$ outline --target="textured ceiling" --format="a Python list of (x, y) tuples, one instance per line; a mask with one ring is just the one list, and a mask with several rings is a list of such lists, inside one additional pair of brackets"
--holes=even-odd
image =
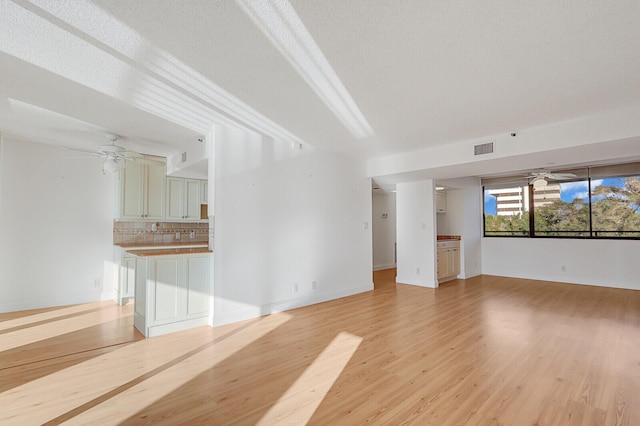
[[(637, 0), (505, 1), (470, 2), (466, 1), (293, 0), (289, 2), (372, 129), (373, 136), (357, 139), (237, 3), (231, 0), (81, 1), (46, 1), (0, 0), (4, 12), (0, 18), (0, 82), (0, 95), (76, 118), (102, 129), (163, 147), (190, 144), (209, 123), (234, 119), (257, 130), (325, 148), (369, 158), (533, 127), (631, 106), (640, 102), (640, 24), (640, 4)], [(20, 134), (20, 120), (14, 120), (0, 102), (0, 132)]]

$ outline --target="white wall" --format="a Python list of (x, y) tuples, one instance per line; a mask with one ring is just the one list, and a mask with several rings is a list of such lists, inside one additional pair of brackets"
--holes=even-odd
[[(396, 267), (395, 258), (396, 226), (396, 194), (391, 192), (381, 194), (374, 194), (372, 198), (373, 250), (373, 270), (379, 270), (392, 268)], [(384, 213), (387, 217), (383, 218)]]
[[(640, 104), (631, 107), (558, 123), (525, 129), (517, 129), (517, 137), (511, 137), (508, 132), (455, 143), (441, 144), (434, 147), (416, 151), (371, 159), (368, 164), (368, 176), (376, 178), (379, 184), (382, 176), (428, 169), (436, 170), (450, 166), (454, 166), (441, 177), (474, 176), (492, 174), (517, 170), (529, 170), (546, 166), (550, 160), (559, 165), (564, 164), (587, 163), (600, 159), (625, 158), (640, 155), (640, 145), (637, 140), (640, 133)], [(494, 141), (494, 153), (475, 157), (473, 146), (484, 142)], [(432, 171), (427, 177), (435, 176)]]
[(419, 182), (403, 183), (396, 185), (397, 257), (397, 273), (396, 282), (431, 287), (437, 287), (436, 272), (436, 246), (435, 189), (433, 180), (425, 180)]
[[(208, 178), (208, 161), (211, 151), (212, 141), (211, 136), (207, 138), (203, 138), (202, 142), (195, 140), (188, 144), (179, 151), (172, 154), (167, 157), (167, 176), (207, 180)], [(184, 153), (186, 157), (186, 161), (182, 162)]]
[[(482, 238), (482, 264), (483, 274), (601, 286), (633, 289), (640, 290), (640, 277), (638, 264), (640, 257), (640, 241), (599, 240), (554, 239), (515, 238)], [(564, 265), (565, 271), (561, 270)]]
[(77, 156), (71, 152), (43, 144), (5, 139), (0, 144), (0, 263), (2, 297), (0, 301), (0, 312), (87, 302), (111, 298), (112, 286), (104, 284), (104, 274), (111, 262), (114, 201), (114, 175), (102, 175), (100, 159), (68, 159)]
[[(358, 293), (372, 289), (371, 182), (365, 175), (365, 162), (311, 148), (273, 140), (244, 130), (220, 127), (215, 132), (215, 183), (214, 324), (221, 324)], [(316, 290), (311, 289), (313, 280), (317, 286)], [(293, 291), (294, 284), (298, 285), (298, 292)]]

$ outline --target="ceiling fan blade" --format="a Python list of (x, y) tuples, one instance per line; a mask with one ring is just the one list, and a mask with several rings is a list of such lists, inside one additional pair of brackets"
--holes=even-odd
[(121, 157), (126, 159), (143, 163), (152, 164), (156, 164), (160, 163), (162, 164), (166, 164), (166, 158), (161, 156), (153, 155), (149, 154), (145, 154), (133, 151), (126, 151), (128, 152), (121, 153)]
[(158, 159), (154, 158), (138, 157), (128, 157), (124, 156), (126, 157), (120, 157), (128, 161), (132, 161), (137, 162), (143, 164), (152, 164), (157, 165), (158, 163), (165, 164), (165, 161), (163, 160)]
[(510, 183), (519, 184), (527, 181), (529, 178), (525, 176), (521, 177), (505, 178), (500, 178), (500, 182), (505, 183)]
[(99, 155), (87, 155), (85, 156), (80, 156), (66, 157), (63, 159), (93, 159), (91, 158), (95, 159), (103, 157)]
[(156, 159), (160, 161), (165, 161), (166, 157), (138, 152), (134, 151), (125, 151), (127, 152), (123, 152), (123, 154), (131, 157), (135, 157), (152, 159)]
[(576, 175), (572, 173), (550, 173), (546, 176), (551, 179), (556, 180), (566, 180), (576, 178)]

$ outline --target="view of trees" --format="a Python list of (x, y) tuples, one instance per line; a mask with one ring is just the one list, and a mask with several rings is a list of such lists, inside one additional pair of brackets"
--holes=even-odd
[(556, 200), (552, 203), (534, 209), (534, 216), (535, 232), (541, 235), (554, 236), (589, 236), (589, 205), (588, 200), (577, 198), (570, 203), (560, 200)]
[(489, 214), (485, 214), (485, 233), (492, 235), (520, 235), (525, 236), (529, 235), (529, 219), (528, 214), (520, 214), (509, 216), (500, 216)]
[[(533, 210), (535, 234), (541, 236), (562, 236), (585, 237), (591, 236), (590, 229), (590, 220), (592, 220), (593, 237), (640, 237), (640, 176), (622, 178), (623, 184), (619, 186), (597, 186), (591, 189), (592, 203), (590, 207), (588, 198), (575, 198), (571, 203), (559, 199), (547, 204), (537, 207)], [(489, 214), (485, 215), (485, 234), (490, 235), (496, 235), (525, 236), (529, 235), (529, 213), (508, 216), (500, 216)]]
[(599, 186), (595, 188), (592, 194), (593, 204), (593, 231), (600, 233), (604, 230), (603, 234), (616, 236), (623, 235), (622, 232), (634, 232), (625, 236), (640, 237), (640, 176), (625, 178), (623, 187), (607, 186)]

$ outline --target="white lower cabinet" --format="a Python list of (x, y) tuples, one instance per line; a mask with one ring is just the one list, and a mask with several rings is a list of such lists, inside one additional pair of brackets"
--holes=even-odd
[(114, 282), (114, 298), (118, 305), (122, 305), (127, 304), (128, 300), (134, 297), (135, 291), (136, 257), (127, 253), (121, 247), (114, 247), (114, 254), (115, 277)]
[(457, 240), (451, 240), (447, 241), (439, 241), (437, 244), (437, 277), (439, 282), (444, 282), (455, 278), (460, 272), (460, 242)]
[(151, 337), (208, 324), (210, 301), (209, 268), (210, 254), (183, 254), (178, 255), (144, 256), (137, 257), (136, 285), (134, 323), (135, 327), (147, 337)]

